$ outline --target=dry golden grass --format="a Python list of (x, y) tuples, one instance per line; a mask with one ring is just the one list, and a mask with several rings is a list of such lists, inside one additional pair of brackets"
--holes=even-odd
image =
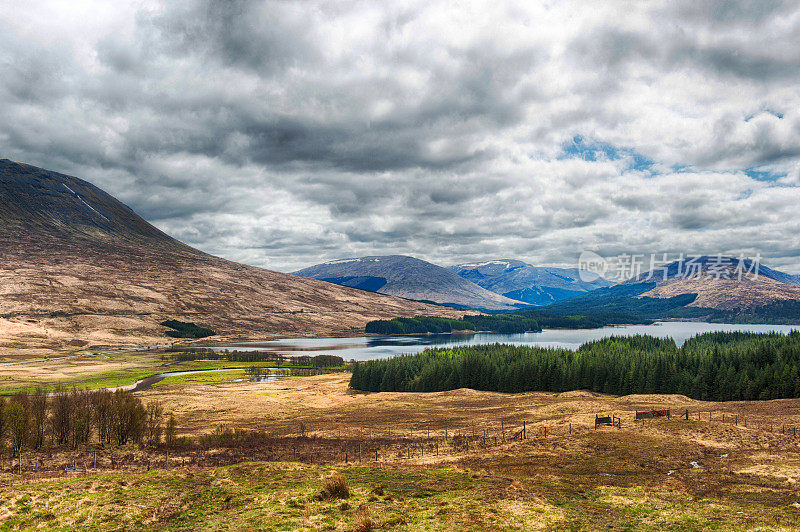
[[(115, 475), (125, 474), (141, 487), (136, 493), (153, 493), (159, 501), (143, 503), (154, 509), (137, 521), (124, 521), (109, 505), (99, 506), (82, 496), (78, 514), (90, 525), (113, 515), (122, 528), (170, 529), (174, 519), (207, 519), (209, 523), (244, 523), (239, 511), (257, 512), (257, 523), (281, 522), (291, 529), (354, 530), (370, 522), (379, 529), (564, 529), (752, 528), (792, 530), (800, 520), (800, 437), (780, 432), (783, 425), (800, 427), (800, 400), (720, 403), (701, 402), (677, 395), (637, 395), (617, 397), (585, 392), (506, 394), (465, 390), (435, 393), (355, 393), (347, 388), (348, 374), (333, 374), (258, 383), (228, 383), (180, 382), (140, 393), (146, 401), (160, 400), (167, 410), (177, 413), (181, 435), (196, 436), (224, 427), (259, 429), (274, 436), (258, 448), (173, 451), (171, 470), (146, 474), (147, 452), (137, 449), (119, 450)], [(65, 498), (108, 489), (108, 482), (90, 472), (85, 484), (46, 503), (62, 528), (72, 522), (63, 515)], [(28, 474), (32, 499), (63, 484), (48, 481), (56, 471), (34, 477)], [(635, 409), (672, 408), (674, 418), (633, 422)], [(623, 429), (593, 428), (597, 413), (621, 416)], [(22, 507), (12, 501), (0, 507), (0, 514), (23, 524)], [(266, 469), (281, 473), (264, 476), (263, 465), (240, 461), (278, 460)], [(19, 478), (7, 471), (0, 473), (0, 486)], [(213, 471), (207, 493), (196, 482)], [(212, 498), (220, 490), (231, 493), (230, 503)], [(66, 463), (72, 451), (64, 450), (51, 458)], [(512, 439), (524, 422), (528, 439)], [(69, 474), (73, 482), (82, 482), (83, 472)], [(280, 495), (260, 495), (281, 485)], [(100, 471), (109, 470), (109, 458), (104, 456)], [(347, 487), (348, 498), (342, 502), (341, 484)], [(678, 416), (687, 408), (691, 413), (689, 420)], [(331, 496), (321, 496), (329, 483)], [(468, 449), (463, 436), (471, 436)]]

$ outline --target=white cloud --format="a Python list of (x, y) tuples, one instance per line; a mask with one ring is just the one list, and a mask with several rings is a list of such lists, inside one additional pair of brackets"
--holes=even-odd
[(606, 252), (760, 252), (774, 264), (799, 273), (797, 207), (800, 182), (800, 95), (795, 88), (800, 69), (800, 7), (783, 2), (613, 2), (587, 9), (584, 2), (417, 2), (413, 3), (209, 1), (183, 2), (33, 2), (0, 11), (0, 155), (84, 177), (107, 189), (166, 231), (211, 253), (285, 271), (344, 256), (405, 252), (442, 263), (508, 257), (569, 265), (585, 246)]

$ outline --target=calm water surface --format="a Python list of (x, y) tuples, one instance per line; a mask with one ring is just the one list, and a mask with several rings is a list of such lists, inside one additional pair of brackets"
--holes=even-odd
[(446, 334), (411, 336), (389, 336), (330, 338), (291, 338), (267, 341), (233, 343), (215, 346), (215, 349), (272, 351), (292, 355), (307, 355), (330, 354), (340, 356), (347, 360), (359, 361), (392, 357), (397, 355), (421, 352), (428, 347), (445, 347), (502, 343), (518, 345), (553, 347), (576, 349), (583, 343), (604, 337), (643, 334), (659, 337), (672, 337), (679, 346), (697, 334), (714, 331), (788, 332), (800, 327), (784, 325), (716, 324), (700, 322), (658, 322), (652, 325), (636, 325), (612, 327), (597, 329), (548, 329), (538, 333), (512, 334), (484, 333), (461, 335)]

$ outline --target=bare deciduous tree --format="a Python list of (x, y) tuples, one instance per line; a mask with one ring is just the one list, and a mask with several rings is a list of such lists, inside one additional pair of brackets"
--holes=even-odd
[(106, 390), (101, 390), (96, 392), (92, 396), (93, 407), (95, 422), (97, 428), (98, 438), (98, 442), (102, 444), (107, 444), (111, 443), (111, 431), (110, 427), (111, 417), (111, 409), (112, 393)]
[[(10, 399), (0, 398), (0, 447), (8, 441), (17, 455), (24, 445), (38, 450), (50, 440), (56, 445), (69, 445), (76, 448), (89, 443), (95, 434), (99, 443), (104, 444), (124, 445), (131, 442), (160, 445), (164, 431), (164, 414), (162, 405), (155, 403), (146, 405), (131, 392), (119, 390), (113, 393), (106, 390), (96, 391), (57, 388), (50, 398), (41, 388), (32, 394), (19, 393)], [(175, 418), (171, 416), (166, 430), (169, 441), (174, 442)]]
[(92, 423), (92, 405), (91, 396), (92, 392), (73, 389), (70, 393), (71, 397), (71, 418), (69, 430), (71, 447), (75, 448), (88, 442), (91, 433)]
[(150, 402), (147, 406), (145, 430), (145, 438), (148, 445), (155, 446), (159, 444), (161, 440), (163, 413), (163, 408), (161, 404), (157, 402)]
[(47, 416), (47, 394), (38, 388), (35, 393), (29, 398), (30, 434), (30, 446), (35, 449), (39, 449), (44, 445), (45, 439)]
[(174, 415), (171, 412), (167, 421), (165, 433), (165, 442), (167, 446), (172, 447), (177, 443), (176, 434), (177, 429), (176, 422)]
[(53, 411), (51, 417), (51, 429), (54, 442), (58, 445), (64, 445), (68, 443), (70, 434), (71, 408), (71, 396), (68, 391), (58, 386), (54, 393), (53, 404)]
[(131, 441), (140, 441), (143, 433), (146, 412), (140, 401), (129, 392), (118, 390), (112, 395), (111, 418), (111, 425), (113, 440), (116, 445), (123, 445)]
[(0, 447), (2, 447), (2, 442), (5, 436), (6, 431), (5, 414), (6, 402), (4, 397), (0, 397)]
[(10, 404), (4, 409), (4, 414), (12, 446), (14, 452), (18, 457), (25, 443), (27, 434), (27, 426), (28, 422), (27, 415), (22, 403), (12, 399)]

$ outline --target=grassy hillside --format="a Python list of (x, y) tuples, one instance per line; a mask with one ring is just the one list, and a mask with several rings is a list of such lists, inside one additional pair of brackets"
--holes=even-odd
[[(207, 470), (185, 469), (139, 473), (91, 475), (81, 478), (32, 483), (17, 483), (14, 488), (0, 488), (1, 530), (24, 530), (42, 528), (50, 530), (98, 529), (111, 530), (181, 530), (204, 531), (227, 529), (272, 530), (401, 530), (418, 531), (441, 530), (654, 530), (743, 529), (760, 525), (790, 529), (796, 525), (800, 512), (792, 507), (751, 502), (734, 496), (700, 495), (670, 487), (572, 485), (555, 476), (528, 478), (442, 466), (428, 468), (344, 466), (336, 468), (293, 463), (249, 463)], [(327, 495), (324, 490), (326, 479), (340, 472), (349, 493), (344, 497)]]

